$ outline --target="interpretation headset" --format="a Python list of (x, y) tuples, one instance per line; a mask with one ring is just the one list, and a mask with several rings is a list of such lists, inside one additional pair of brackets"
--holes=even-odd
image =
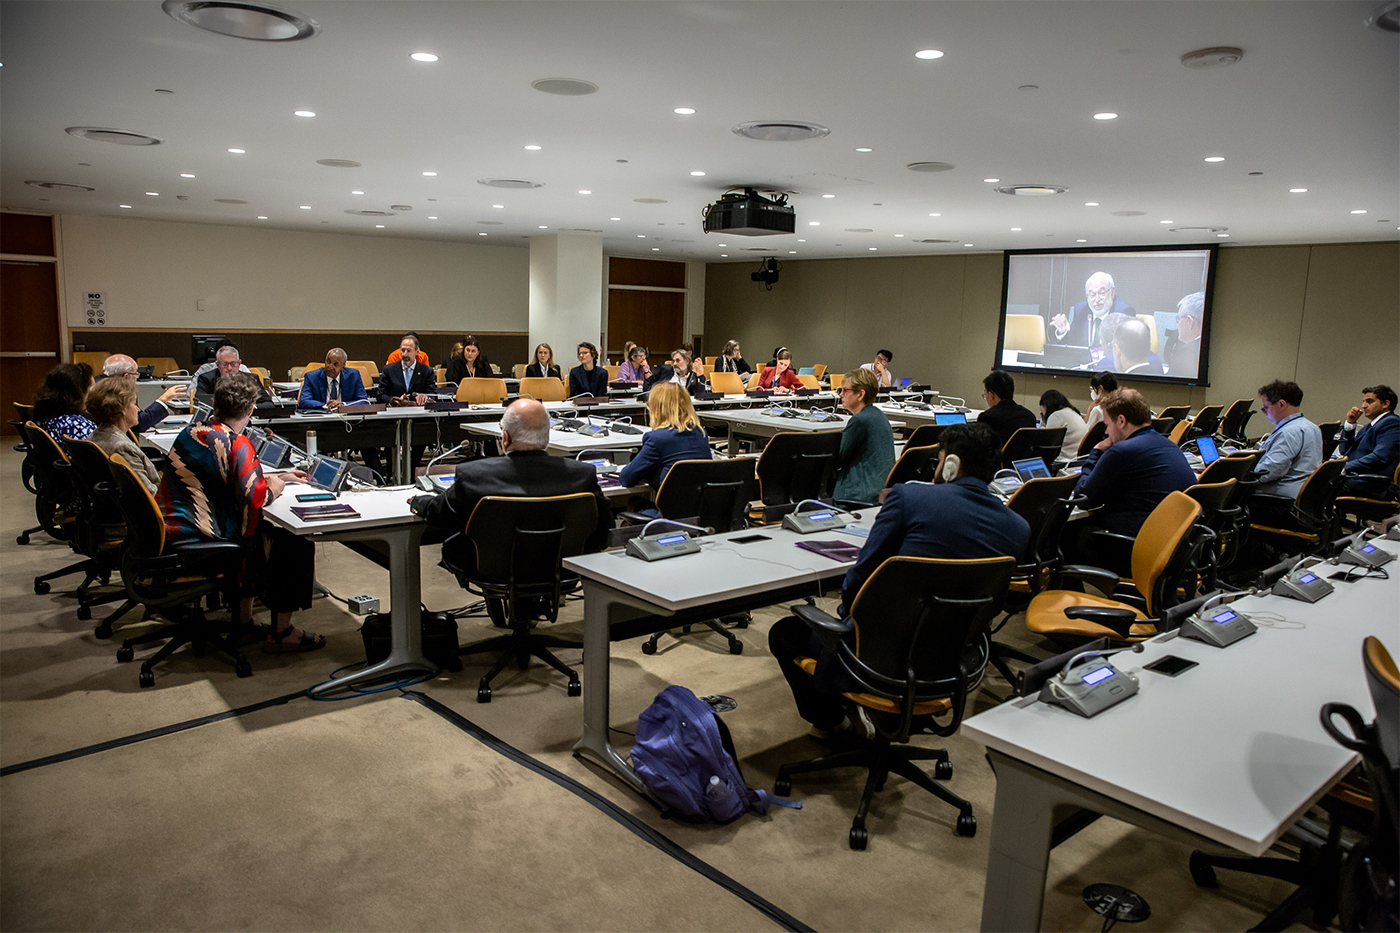
[(955, 454), (949, 454), (945, 456), (941, 473), (942, 480), (945, 482), (953, 482), (957, 477), (961, 467), (960, 457)]

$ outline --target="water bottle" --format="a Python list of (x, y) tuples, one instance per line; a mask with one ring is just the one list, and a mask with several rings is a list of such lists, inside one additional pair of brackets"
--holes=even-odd
[(722, 802), (726, 799), (729, 789), (728, 784), (716, 775), (712, 774), (703, 793), (706, 801), (713, 811), (714, 806)]
[(309, 458), (315, 458), (317, 455), (317, 436), (315, 430), (308, 430), (305, 435), (306, 439), (306, 451)]

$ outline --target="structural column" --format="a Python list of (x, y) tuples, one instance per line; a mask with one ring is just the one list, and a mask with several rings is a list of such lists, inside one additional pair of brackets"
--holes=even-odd
[(557, 363), (566, 373), (576, 362), (575, 347), (582, 341), (600, 344), (604, 327), (605, 268), (601, 237), (597, 235), (565, 233), (530, 237), (529, 318), (530, 352), (542, 341), (553, 346)]

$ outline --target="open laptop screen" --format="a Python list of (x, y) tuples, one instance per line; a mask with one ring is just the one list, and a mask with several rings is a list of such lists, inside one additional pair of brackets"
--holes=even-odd
[(1207, 466), (1219, 458), (1219, 453), (1213, 438), (1208, 436), (1202, 436), (1197, 439), (1197, 445), (1203, 464)]
[(935, 423), (939, 425), (966, 424), (966, 414), (959, 412), (955, 412), (945, 413), (941, 412), (935, 414)]
[(1048, 478), (1050, 473), (1042, 458), (1029, 458), (1029, 459), (1013, 461), (1012, 466), (1023, 480), (1028, 481), (1034, 478)]

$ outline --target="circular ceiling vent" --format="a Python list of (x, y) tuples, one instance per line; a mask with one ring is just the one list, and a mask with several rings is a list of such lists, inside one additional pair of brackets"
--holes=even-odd
[(669, 202), (665, 199), (653, 198), (635, 198), (633, 203), (648, 204), (664, 204)]
[(405, 212), (413, 210), (413, 206), (407, 205), (397, 204), (389, 206), (391, 210), (397, 212)]
[(543, 78), (531, 82), (531, 87), (540, 92), (561, 96), (584, 96), (596, 93), (599, 89), (598, 85), (581, 79), (557, 78)]
[(830, 134), (829, 128), (813, 123), (798, 121), (756, 121), (733, 126), (732, 132), (743, 137), (763, 141), (801, 141), (824, 137)]
[(215, 201), (219, 203), (228, 204), (236, 204), (240, 205), (249, 203), (247, 200), (230, 198), (216, 198)]
[(1239, 61), (1244, 54), (1241, 49), (1233, 47), (1210, 47), (1189, 52), (1182, 56), (1180, 60), (1184, 67), (1195, 69), (1219, 67), (1231, 65)]
[(355, 168), (362, 167), (362, 163), (356, 161), (343, 159), (320, 159), (316, 160), (317, 164), (328, 167), (341, 168)]
[(874, 232), (872, 228), (845, 228), (845, 232), (864, 233), (870, 233)]
[(1371, 14), (1365, 22), (1366, 27), (1380, 31), (1395, 33), (1400, 32), (1400, 0), (1389, 0)]
[(523, 179), (505, 178), (482, 178), (477, 180), (478, 184), (492, 187), (508, 189), (531, 189), (543, 187), (543, 183)]
[(89, 192), (96, 191), (93, 187), (77, 184), (37, 180), (28, 180), (24, 183), (28, 185), (51, 190), (64, 191), (74, 191)]
[(945, 244), (953, 242), (952, 240), (942, 239), (927, 238), (914, 241), (916, 242), (926, 244)]
[(363, 216), (384, 217), (393, 216), (393, 213), (389, 211), (371, 210), (346, 210), (345, 213), (353, 215)]
[(1122, 211), (1114, 211), (1110, 213), (1114, 216), (1125, 217), (1133, 217), (1145, 215), (1146, 211), (1136, 210), (1124, 210)]
[(321, 29), (316, 22), (300, 14), (261, 2), (238, 2), (234, 0), (165, 0), (161, 8), (177, 21), (202, 29), (231, 37), (262, 41), (294, 41), (311, 37)]
[(1170, 232), (1201, 233), (1211, 233), (1216, 234), (1226, 232), (1229, 228), (1225, 226), (1180, 226), (1168, 228)]
[(1054, 185), (1010, 185), (997, 187), (992, 189), (998, 193), (1014, 196), (1029, 196), (1033, 197), (1048, 196), (1064, 193), (1068, 190), (1066, 187)]
[(932, 173), (949, 171), (956, 167), (952, 164), (943, 162), (931, 161), (925, 162), (917, 162), (908, 164), (906, 168), (911, 171), (925, 173)]
[(90, 140), (128, 146), (151, 146), (160, 144), (164, 141), (160, 138), (140, 133), (112, 128), (76, 126), (66, 128), (65, 132), (73, 136)]

